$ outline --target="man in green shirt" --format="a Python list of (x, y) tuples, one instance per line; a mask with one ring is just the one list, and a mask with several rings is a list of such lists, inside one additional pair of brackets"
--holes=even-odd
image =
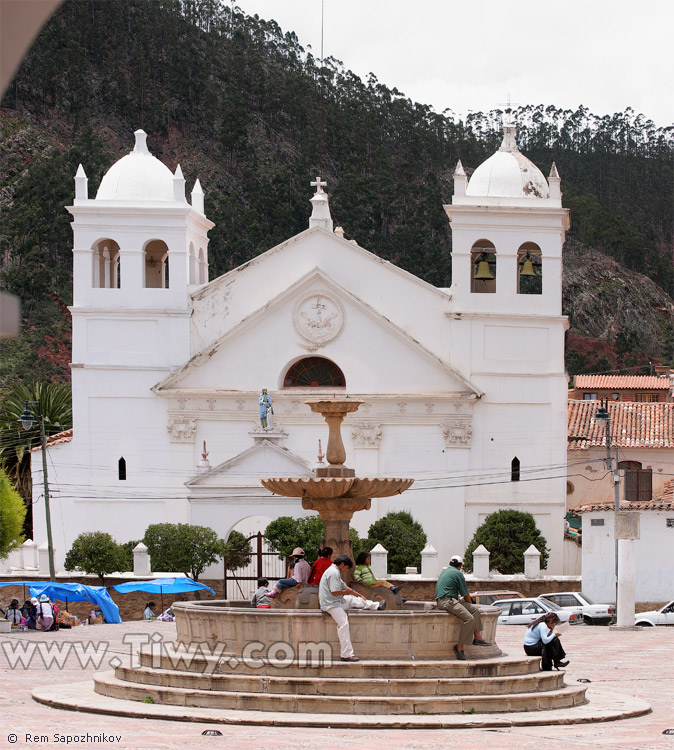
[(460, 619), (462, 623), (458, 641), (453, 648), (458, 660), (467, 660), (463, 649), (466, 642), (476, 646), (491, 646), (490, 642), (483, 640), (481, 634), (482, 624), (478, 607), (473, 604), (461, 569), (463, 562), (462, 556), (454, 555), (450, 560), (450, 566), (442, 571), (438, 579), (436, 587), (436, 604), (438, 608), (444, 610)]

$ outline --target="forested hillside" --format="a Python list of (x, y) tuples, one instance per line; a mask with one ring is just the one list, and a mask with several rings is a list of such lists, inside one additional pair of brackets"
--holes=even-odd
[[(173, 169), (180, 162), (189, 187), (199, 175), (206, 194), (206, 214), (217, 224), (210, 234), (211, 279), (307, 227), (311, 179), (319, 173), (327, 180), (334, 219), (362, 246), (439, 286), (451, 284), (451, 236), (442, 205), (451, 200), (453, 168), (460, 157), (469, 174), (499, 145), (501, 111), (472, 114), (464, 120), (436, 112), (373, 78), (363, 81), (334, 60), (319, 61), (304, 51), (295, 35), (210, 0), (67, 0), (42, 32), (0, 104), (0, 286), (22, 297), (24, 304), (24, 333), (20, 340), (0, 342), (0, 389), (23, 379), (69, 379), (69, 304), (71, 300), (71, 234), (66, 206), (72, 201), (76, 166), (83, 162), (93, 196), (106, 169), (132, 147), (132, 131), (141, 126), (148, 132), (150, 150)], [(565, 306), (572, 319), (569, 362), (575, 371), (627, 367), (657, 358), (672, 359), (674, 310), (673, 173), (674, 128), (660, 129), (642, 115), (629, 111), (600, 119), (583, 108), (573, 112), (540, 105), (515, 109), (520, 147), (547, 174), (554, 159), (561, 174), (565, 205), (572, 209), (571, 252), (565, 280)], [(605, 309), (607, 274), (624, 280), (611, 286), (611, 313), (623, 309), (639, 313), (612, 316), (610, 327), (597, 324)]]

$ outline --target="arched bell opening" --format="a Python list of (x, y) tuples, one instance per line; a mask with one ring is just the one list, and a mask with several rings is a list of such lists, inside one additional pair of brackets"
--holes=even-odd
[(188, 258), (189, 268), (189, 284), (195, 284), (199, 283), (199, 268), (195, 250), (193, 243), (190, 243), (189, 248), (189, 254)]
[(532, 242), (526, 242), (519, 247), (518, 252), (518, 273), (517, 286), (518, 294), (542, 294), (542, 253), (540, 247), (536, 244)]
[(494, 244), (488, 240), (482, 239), (474, 243), (471, 249), (471, 293), (496, 293), (496, 276), (497, 272), (496, 251)]
[(92, 251), (93, 265), (93, 287), (98, 288), (119, 289), (121, 285), (120, 280), (120, 249), (118, 243), (110, 239), (101, 239), (93, 245)]
[(198, 283), (203, 284), (208, 283), (208, 263), (206, 259), (206, 253), (204, 249), (200, 247), (198, 254)]
[(169, 249), (165, 242), (158, 240), (151, 240), (145, 245), (144, 252), (144, 288), (158, 288), (160, 289), (169, 288)]

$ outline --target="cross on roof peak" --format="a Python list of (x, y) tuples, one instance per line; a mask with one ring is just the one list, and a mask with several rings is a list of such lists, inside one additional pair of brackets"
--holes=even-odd
[(505, 111), (503, 117), (503, 126), (513, 126), (514, 124), (513, 111), (512, 113), (513, 108), (520, 106), (520, 103), (516, 102), (512, 102), (510, 96), (509, 91), (507, 97), (507, 102), (501, 102), (497, 103), (497, 106), (505, 107)]
[(324, 192), (323, 187), (327, 186), (327, 182), (321, 180), (320, 176), (317, 176), (315, 181), (313, 181), (309, 184), (316, 187), (316, 193), (320, 193)]

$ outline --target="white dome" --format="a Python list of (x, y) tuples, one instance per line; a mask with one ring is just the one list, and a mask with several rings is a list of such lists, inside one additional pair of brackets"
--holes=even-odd
[(515, 126), (505, 124), (503, 141), (499, 150), (476, 169), (471, 178), (466, 189), (466, 195), (476, 197), (513, 198), (549, 198), (549, 186), (543, 174), (533, 162), (519, 152), (515, 138)]
[(106, 173), (101, 182), (96, 196), (96, 200), (174, 201), (173, 183), (173, 175), (170, 169), (149, 152), (146, 142), (147, 135), (142, 129), (135, 132), (136, 140), (134, 150), (115, 163)]

